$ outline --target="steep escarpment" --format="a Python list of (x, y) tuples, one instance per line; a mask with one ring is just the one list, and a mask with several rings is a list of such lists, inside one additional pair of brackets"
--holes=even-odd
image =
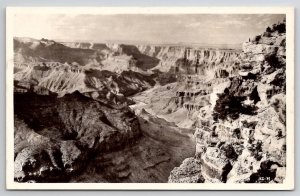
[(110, 151), (115, 150), (128, 145), (132, 145), (141, 135), (138, 119), (132, 112), (125, 108), (119, 109), (114, 109), (101, 103), (86, 97), (77, 92), (60, 98), (53, 94), (47, 95), (38, 95), (34, 93), (16, 93), (14, 97), (15, 131), (15, 179), (21, 182), (33, 180), (39, 182), (48, 181), (67, 181), (73, 174), (77, 174), (83, 169), (84, 163), (89, 161), (94, 154), (101, 154)]
[(220, 71), (219, 68), (222, 68), (222, 70), (226, 70), (232, 74), (235, 72), (236, 66), (239, 62), (239, 56), (240, 52), (239, 50), (225, 49), (215, 49), (195, 48), (179, 46), (160, 46), (142, 45), (137, 46), (141, 52), (146, 55), (155, 57), (160, 60), (159, 64), (154, 68), (162, 72), (167, 72), (173, 68), (175, 70), (180, 73), (206, 75), (216, 71)]
[(20, 182), (166, 182), (172, 169), (187, 157), (192, 156), (195, 152), (194, 146), (195, 144), (191, 130), (179, 128), (171, 123), (151, 115), (144, 111), (137, 116), (126, 108), (116, 109), (87, 97), (77, 92), (59, 97), (54, 93), (48, 92), (43, 95), (39, 95), (33, 92), (20, 93), (16, 92), (14, 96), (15, 154), (15, 181)]
[(121, 105), (130, 101), (125, 98), (128, 96), (149, 88), (156, 83), (150, 75), (143, 75), (137, 72), (129, 71), (124, 71), (119, 74), (110, 71), (88, 68), (87, 69), (73, 65), (57, 63), (32, 63), (28, 65), (23, 64), (15, 67), (19, 69), (15, 71), (14, 77), (15, 83), (15, 91), (26, 92), (32, 90), (37, 93), (41, 94), (44, 92), (50, 91), (56, 93), (60, 96), (78, 91), (88, 96), (108, 104), (109, 103), (113, 105)]
[(61, 44), (51, 40), (44, 39), (40, 40), (21, 38), (14, 38), (14, 50), (15, 54), (14, 63), (14, 79), (17, 86), (16, 91), (25, 92), (32, 88), (36, 93), (41, 93), (49, 91), (56, 93), (60, 96), (78, 91), (88, 96), (108, 104), (117, 105), (122, 105), (131, 102), (126, 97), (151, 87), (155, 84), (154, 78), (158, 77), (142, 70), (147, 68), (139, 68), (139, 65), (151, 66), (150, 63), (155, 63), (155, 59), (140, 53), (134, 46), (121, 45), (117, 50), (104, 44), (76, 43), (67, 43)]
[(45, 39), (40, 40), (21, 38), (14, 38), (14, 43), (15, 59), (17, 64), (32, 62), (51, 62), (66, 63), (81, 66), (87, 66), (95, 68), (119, 73), (129, 70), (145, 74), (146, 73), (150, 74), (154, 71), (165, 74), (169, 73), (169, 75), (174, 73), (207, 75), (212, 73), (212, 77), (215, 75), (222, 77), (235, 74), (237, 66), (239, 65), (239, 57), (240, 51), (236, 49), (216, 49), (181, 46), (129, 45), (131, 44), (103, 43), (75, 42), (57, 42)]
[(161, 45), (137, 45), (114, 43), (108, 43), (104, 44), (98, 43), (78, 42), (70, 43), (63, 42), (62, 44), (74, 49), (89, 49), (94, 50), (103, 55), (101, 58), (101, 65), (103, 69), (120, 72), (123, 70), (130, 69), (137, 72), (154, 71), (158, 71), (161, 73), (165, 73), (177, 71), (186, 74), (195, 74), (206, 75), (211, 73), (219, 75), (226, 74), (232, 75), (236, 72), (236, 68), (239, 63), (239, 54), (242, 52), (238, 49), (225, 49), (207, 48), (183, 46)]
[[(97, 53), (107, 54), (100, 64), (94, 61), (84, 62), (58, 60), (52, 56), (39, 56), (34, 52), (30, 53), (24, 52), (24, 48), (30, 48), (34, 49), (46, 41), (45, 49), (50, 51), (54, 49), (51, 45), (57, 45), (67, 50), (71, 47), (47, 40), (20, 39), (26, 46), (16, 44), (14, 74), (15, 112), (15, 181), (22, 182), (160, 182), (166, 182), (171, 170), (182, 161), (195, 153), (193, 148), (194, 142), (192, 138), (188, 137), (189, 133), (182, 133), (181, 129), (164, 122), (164, 134), (160, 133), (162, 122), (156, 122), (155, 118), (143, 117), (138, 117), (127, 108), (128, 104), (132, 102), (129, 97), (150, 88), (155, 85), (155, 77), (135, 65), (138, 60), (134, 60), (132, 56), (106, 48), (102, 49), (84, 45), (76, 49), (83, 50), (92, 50)], [(145, 59), (151, 63), (148, 57), (131, 48), (126, 50), (141, 56), (137, 58)], [(175, 153), (179, 151), (183, 152), (179, 156)]]
[[(285, 28), (285, 21), (266, 29), (266, 32), (257, 36), (243, 44), (243, 52), (241, 55), (241, 65), (238, 71), (238, 75), (229, 78), (225, 83), (221, 83), (214, 88), (210, 95), (210, 105), (201, 108), (196, 125), (196, 130), (195, 134), (196, 140), (196, 153), (193, 159), (188, 159), (179, 167), (174, 169), (171, 173), (169, 178), (169, 182), (196, 182), (196, 179), (204, 179), (197, 182), (220, 182), (243, 183), (282, 183), (285, 178), (286, 156), (286, 99), (285, 97), (286, 91)], [(184, 175), (178, 176), (178, 171)]]
[[(239, 52), (235, 50), (203, 49), (169, 46), (146, 46), (119, 44), (105, 44), (77, 42), (71, 43), (62, 42), (62, 44), (51, 40), (44, 39), (40, 40), (20, 38), (14, 38), (14, 45), (15, 57), (14, 78), (19, 87), (17, 90), (24, 91), (29, 88), (34, 88), (36, 92), (41, 93), (49, 91), (57, 93), (61, 96), (78, 91), (88, 96), (108, 104), (119, 105), (130, 103), (126, 97), (150, 88), (156, 84), (164, 85), (178, 81), (188, 81), (185, 78), (187, 74), (194, 74), (200, 78), (205, 75), (210, 75), (211, 78), (224, 78), (230, 75), (236, 74), (236, 68), (239, 64), (238, 56)], [(197, 85), (197, 79), (191, 78), (186, 85)], [(190, 90), (196, 92), (192, 94), (197, 94), (199, 87), (194, 87)], [(187, 99), (184, 103), (190, 103)], [(160, 70), (161, 65), (164, 69)], [(182, 92), (179, 88), (178, 92)]]
[[(149, 55), (158, 55), (164, 53), (165, 58), (160, 63), (170, 63), (170, 67), (165, 65), (161, 66), (168, 69), (160, 71), (158, 66), (152, 69), (155, 71), (161, 72), (156, 79), (160, 85), (139, 94), (134, 97), (135, 101), (145, 103), (140, 107), (144, 107), (146, 110), (154, 115), (157, 115), (181, 127), (190, 128), (195, 128), (196, 122), (201, 112), (203, 107), (209, 107), (215, 98), (217, 97), (211, 96), (211, 93), (220, 91), (224, 87), (221, 87), (230, 83), (229, 77), (232, 77), (238, 75), (240, 63), (241, 63), (240, 52), (235, 50), (207, 49), (202, 49), (181, 47), (165, 47), (163, 48), (140, 46), (140, 50), (143, 51)], [(169, 57), (175, 60), (168, 62)], [(155, 95), (156, 96), (146, 96), (150, 94)]]

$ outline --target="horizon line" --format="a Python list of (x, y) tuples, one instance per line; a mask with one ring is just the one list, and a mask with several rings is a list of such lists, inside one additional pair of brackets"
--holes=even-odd
[[(241, 49), (243, 43), (230, 44), (226, 43), (204, 43), (180, 42), (173, 42), (157, 43), (149, 41), (126, 40), (78, 40), (56, 39), (51, 39), (43, 37), (40, 38), (23, 36), (13, 36), (13, 38), (19, 38), (36, 40), (41, 41), (39, 40), (45, 39), (50, 41), (54, 41), (60, 43), (70, 43), (74, 42), (83, 43), (105, 43), (103, 44), (109, 43), (124, 44), (143, 45), (156, 45), (158, 46), (163, 45), (182, 46), (199, 46), (197, 47), (206, 46), (222, 46), (227, 48), (225, 49)], [(230, 48), (230, 46), (234, 46), (234, 48)]]

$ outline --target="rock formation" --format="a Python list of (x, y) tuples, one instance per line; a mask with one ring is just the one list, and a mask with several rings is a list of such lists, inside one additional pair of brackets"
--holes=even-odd
[[(154, 123), (145, 113), (140, 120), (128, 107), (132, 102), (130, 97), (155, 85), (155, 79), (159, 75), (143, 70), (140, 66), (147, 61), (149, 66), (157, 61), (151, 57), (146, 57), (132, 46), (120, 46), (127, 49), (120, 53), (106, 45), (96, 44), (91, 45), (85, 44), (78, 45), (62, 44), (46, 39), (39, 40), (20, 38), (15, 38), (15, 46), (14, 87), (15, 121), (15, 181), (20, 182), (156, 182), (166, 182), (171, 170), (185, 158), (195, 153), (192, 147), (194, 144), (193, 139), (181, 133), (181, 129), (165, 123), (165, 134), (159, 133), (162, 122)], [(75, 50), (81, 52), (85, 57), (79, 61), (72, 56)], [(177, 145), (165, 146), (166, 142), (173, 142)], [(63, 53), (61, 58), (56, 55), (61, 49)], [(176, 155), (176, 151), (183, 151), (180, 155)], [(124, 61), (116, 62), (124, 58)]]
[(14, 88), (15, 142), (15, 180), (19, 182), (149, 182), (202, 183), (210, 182), (255, 183), (281, 183), (285, 178), (286, 154), (286, 92), (285, 21), (266, 29), (265, 33), (257, 36), (242, 45), (242, 50), (205, 48), (182, 46), (121, 44), (117, 43), (60, 42), (44, 39), (14, 38)]
[(38, 182), (49, 181), (65, 181), (73, 174), (83, 169), (84, 163), (88, 161), (93, 153), (99, 154), (126, 146), (133, 143), (139, 138), (141, 134), (138, 121), (134, 114), (128, 110), (124, 109), (113, 109), (76, 92), (59, 98), (55, 95), (38, 95), (34, 93), (29, 93), (15, 94), (14, 98), (15, 114), (15, 179), (20, 182), (33, 180)]
[[(185, 160), (179, 168), (175, 168), (171, 173), (169, 178), (169, 182), (191, 182), (191, 178), (182, 178), (177, 172), (185, 174), (194, 171), (189, 177), (196, 176), (204, 182), (256, 183), (283, 183), (286, 163), (286, 114), (285, 107), (286, 81), (285, 69), (286, 65), (285, 54), (285, 22), (279, 24), (275, 24), (264, 33), (243, 44), (243, 53), (240, 54), (241, 63), (237, 75), (230, 77), (230, 81), (222, 85), (217, 89), (211, 93), (211, 105), (208, 107), (203, 107), (203, 111), (198, 116), (198, 121), (195, 132), (196, 142), (196, 152), (195, 157)], [(179, 96), (186, 96), (184, 92), (179, 92)], [(192, 162), (188, 168), (186, 162)]]
[(219, 49), (193, 48), (189, 47), (175, 46), (159, 46), (139, 45), (138, 47), (141, 52), (150, 56), (157, 57), (155, 58), (160, 59), (160, 63), (154, 68), (164, 72), (168, 72), (175, 64), (179, 72), (187, 73), (189, 74), (196, 73), (204, 75), (205, 74), (209, 74), (211, 70), (215, 69), (220, 64), (224, 64), (222, 65), (233, 73), (235, 68), (231, 63), (238, 63), (238, 59), (240, 51), (239, 50)]

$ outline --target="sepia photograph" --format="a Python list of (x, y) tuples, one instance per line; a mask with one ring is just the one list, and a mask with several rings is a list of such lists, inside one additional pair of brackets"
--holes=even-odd
[(37, 8), (8, 7), (7, 12), (7, 80), (7, 131), (7, 159), (6, 166), (7, 188), (12, 189), (206, 189), (212, 190), (227, 189), (293, 189), (294, 184), (294, 9), (289, 7), (223, 8), (146, 8), (99, 8)]

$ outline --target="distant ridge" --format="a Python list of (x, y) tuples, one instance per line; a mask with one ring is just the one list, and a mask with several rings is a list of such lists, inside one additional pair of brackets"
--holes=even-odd
[[(173, 46), (196, 47), (201, 48), (222, 49), (232, 49), (241, 50), (242, 48), (242, 43), (238, 44), (228, 44), (222, 43), (224, 44), (208, 43), (188, 43), (184, 42), (172, 43), (156, 43), (144, 41), (124, 40), (107, 40), (103, 41), (87, 40), (72, 40), (52, 39), (48, 39), (50, 41), (54, 41), (60, 43), (104, 43), (102, 44), (111, 43), (121, 44), (134, 45), (140, 45), (161, 46)], [(31, 40), (39, 41), (43, 39), (47, 39), (47, 38), (43, 38), (37, 39), (39, 38), (23, 37), (14, 37), (14, 39), (26, 41), (33, 41)]]

